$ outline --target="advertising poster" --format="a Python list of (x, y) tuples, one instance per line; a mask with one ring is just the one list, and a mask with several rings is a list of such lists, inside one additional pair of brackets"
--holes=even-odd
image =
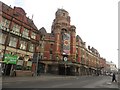
[(71, 54), (70, 53), (70, 34), (66, 33), (64, 33), (63, 36), (63, 53), (65, 53), (67, 55)]

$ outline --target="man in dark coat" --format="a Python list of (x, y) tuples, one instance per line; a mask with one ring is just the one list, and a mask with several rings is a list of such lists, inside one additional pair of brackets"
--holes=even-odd
[(112, 82), (115, 82), (113, 81), (117, 82), (115, 73), (113, 73), (112, 78)]

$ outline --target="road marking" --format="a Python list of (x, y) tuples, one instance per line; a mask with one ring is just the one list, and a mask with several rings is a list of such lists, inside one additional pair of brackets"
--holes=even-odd
[(109, 85), (113, 84), (111, 82), (107, 82), (108, 86)]
[(70, 85), (72, 85), (72, 83), (64, 83), (66, 84), (62, 84), (50, 86), (53, 88), (65, 86)]

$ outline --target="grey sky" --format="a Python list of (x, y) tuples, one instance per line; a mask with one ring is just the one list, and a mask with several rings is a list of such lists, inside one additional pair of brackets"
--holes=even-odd
[(34, 16), (33, 19), (34, 22), (38, 28), (39, 30), (41, 27), (45, 27), (48, 33), (49, 32), (51, 31), (51, 27), (53, 20), (55, 17), (55, 13), (58, 8), (62, 8), (68, 11), (70, 16), (71, 16), (71, 24), (76, 26), (76, 33), (78, 36), (79, 34), (85, 43), (86, 41), (87, 46), (89, 45), (92, 47), (96, 48), (99, 52), (101, 56), (102, 57), (106, 58), (107, 61), (112, 61), (116, 64), (118, 65), (118, 23), (118, 1), (120, 0), (0, 0), (2, 1), (8, 5), (14, 6), (18, 6), (22, 7), (30, 18), (32, 18), (32, 14)]

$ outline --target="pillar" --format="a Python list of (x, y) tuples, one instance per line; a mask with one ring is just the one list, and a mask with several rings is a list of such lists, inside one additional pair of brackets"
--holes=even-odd
[(44, 74), (45, 73), (46, 75), (48, 68), (48, 64), (45, 64)]

